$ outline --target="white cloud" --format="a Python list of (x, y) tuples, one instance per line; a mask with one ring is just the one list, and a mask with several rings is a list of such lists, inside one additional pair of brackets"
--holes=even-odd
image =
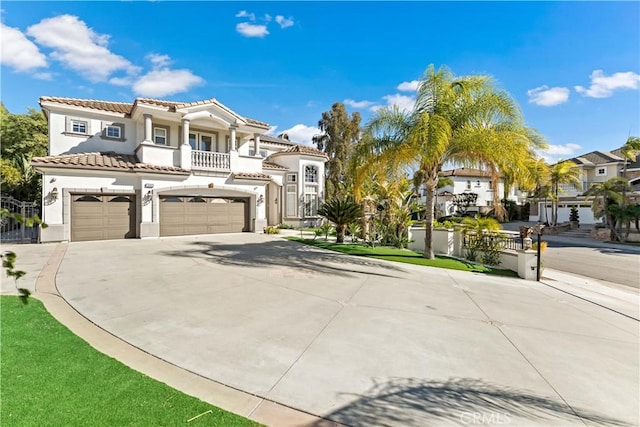
[(264, 16), (264, 20), (268, 22), (271, 22), (272, 18), (273, 17), (269, 14), (265, 14)]
[(40, 52), (37, 46), (24, 35), (19, 29), (7, 26), (0, 22), (0, 30), (2, 34), (1, 43), (1, 55), (0, 60), (2, 64), (10, 67), (20, 72), (27, 72), (47, 66), (46, 56)]
[(278, 23), (282, 29), (293, 26), (295, 22), (294, 22), (292, 17), (286, 18), (285, 17), (281, 15), (277, 15), (275, 18), (276, 23)]
[(251, 20), (251, 21), (255, 21), (256, 18), (254, 13), (249, 13), (245, 10), (240, 10), (242, 11), (238, 12), (235, 16), (239, 18), (247, 18)]
[(171, 61), (169, 56), (165, 54), (166, 55), (154, 54), (156, 53), (151, 53), (146, 56), (147, 59), (151, 62), (153, 67), (156, 68), (163, 68), (169, 66), (169, 65)]
[(397, 106), (400, 110), (405, 111), (410, 111), (414, 108), (415, 102), (415, 98), (408, 96), (400, 94), (392, 94), (381, 97), (386, 100), (386, 105), (374, 105), (370, 107), (370, 110), (374, 112), (384, 107)]
[(569, 97), (570, 92), (568, 88), (560, 87), (554, 87), (550, 88), (545, 85), (526, 91), (529, 98), (529, 102), (541, 106), (555, 106), (567, 102)]
[(614, 91), (622, 89), (638, 89), (640, 78), (640, 74), (632, 72), (618, 72), (606, 77), (603, 70), (595, 70), (590, 74), (591, 84), (589, 88), (586, 88), (582, 86), (576, 86), (574, 87), (577, 92), (584, 96), (596, 98), (604, 98), (612, 96)]
[(414, 80), (412, 81), (407, 81), (403, 82), (397, 86), (397, 89), (401, 91), (411, 91), (416, 92), (420, 84), (420, 80)]
[(109, 78), (109, 83), (116, 86), (130, 86), (134, 83), (135, 79), (131, 76), (126, 76), (128, 77), (114, 77), (110, 79)]
[(107, 48), (109, 36), (95, 33), (86, 23), (75, 16), (65, 14), (43, 20), (27, 29), (27, 33), (35, 39), (38, 44), (52, 49), (51, 57), (61, 62), (66, 66), (82, 75), (93, 82), (106, 81), (110, 75), (117, 71), (125, 71), (130, 74), (139, 73), (139, 68), (134, 66), (127, 60), (121, 56), (113, 53)]
[(265, 133), (268, 135), (276, 136), (276, 131), (278, 127), (277, 125), (273, 125), (275, 126), (270, 126), (269, 130)]
[(549, 164), (553, 164), (563, 159), (567, 159), (575, 156), (577, 152), (583, 148), (579, 145), (574, 143), (568, 143), (563, 145), (554, 145), (550, 144), (546, 149), (540, 150), (538, 154)]
[(290, 141), (304, 144), (309, 145), (313, 145), (312, 140), (313, 136), (321, 133), (320, 129), (316, 127), (311, 126), (307, 126), (303, 124), (297, 124), (292, 127), (279, 133), (284, 133), (288, 134)]
[(49, 72), (37, 72), (33, 74), (33, 77), (39, 80), (44, 80), (49, 81), (53, 80), (53, 74)]
[(373, 105), (374, 103), (375, 102), (363, 100), (364, 101), (356, 101), (352, 99), (346, 99), (342, 102), (344, 102), (344, 104), (357, 109), (367, 108)]
[(164, 69), (155, 69), (138, 79), (133, 85), (133, 90), (137, 95), (153, 97), (161, 97), (187, 91), (192, 87), (203, 83), (203, 78), (193, 74), (190, 70), (184, 69), (173, 70), (166, 68)]
[(568, 143), (564, 145), (550, 145), (543, 151), (550, 155), (572, 155), (582, 148), (580, 145), (573, 143)]
[(269, 34), (266, 25), (261, 25), (253, 24), (246, 22), (241, 23), (237, 23), (236, 28), (237, 32), (246, 37), (257, 37), (262, 38)]

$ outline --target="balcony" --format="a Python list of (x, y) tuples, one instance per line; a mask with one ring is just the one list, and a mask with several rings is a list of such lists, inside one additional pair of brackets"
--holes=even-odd
[(230, 155), (227, 153), (212, 152), (208, 151), (192, 150), (191, 155), (191, 169), (210, 170), (215, 170), (230, 171)]

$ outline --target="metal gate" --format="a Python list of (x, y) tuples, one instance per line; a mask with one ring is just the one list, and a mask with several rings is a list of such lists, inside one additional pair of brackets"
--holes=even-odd
[[(33, 227), (27, 227), (24, 222), (20, 222), (13, 218), (0, 218), (1, 229), (0, 234), (0, 240), (5, 243), (9, 242), (14, 243), (38, 243), (38, 230), (39, 226), (35, 223)], [(24, 218), (29, 218), (40, 214), (40, 209), (35, 203), (23, 202), (10, 197), (3, 196), (0, 200), (0, 207), (7, 210), (11, 213), (15, 213), (19, 214)]]

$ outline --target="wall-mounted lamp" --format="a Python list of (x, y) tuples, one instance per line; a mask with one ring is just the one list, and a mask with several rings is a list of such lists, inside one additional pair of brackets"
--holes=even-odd
[(57, 187), (55, 187), (50, 191), (49, 195), (52, 202), (57, 200), (59, 193), (58, 195), (58, 191)]
[(143, 201), (144, 205), (146, 205), (150, 203), (152, 199), (152, 192), (150, 189), (143, 197)]
[(259, 205), (263, 203), (264, 201), (264, 197), (263, 195), (259, 195), (258, 199), (257, 200), (257, 204)]

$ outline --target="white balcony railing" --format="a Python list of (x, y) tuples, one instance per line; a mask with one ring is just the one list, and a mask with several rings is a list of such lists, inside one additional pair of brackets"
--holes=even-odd
[(227, 153), (222, 153), (205, 151), (193, 150), (192, 153), (192, 168), (195, 169), (218, 170), (230, 170), (230, 155)]

